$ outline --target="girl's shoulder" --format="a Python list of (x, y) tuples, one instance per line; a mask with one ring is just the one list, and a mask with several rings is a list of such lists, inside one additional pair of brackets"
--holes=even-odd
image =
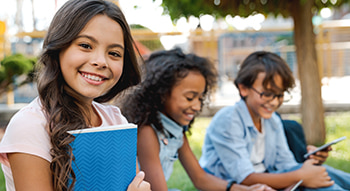
[(43, 108), (39, 98), (37, 97), (31, 102), (27, 105), (23, 107), (17, 112), (14, 115), (11, 119), (11, 121), (19, 119), (17, 120), (24, 122), (28, 120), (29, 121), (33, 121), (33, 119), (39, 119), (37, 118), (46, 119), (45, 116)]
[(48, 127), (47, 123), (47, 119), (42, 108), (40, 101), (37, 97), (30, 103), (26, 106), (19, 110), (11, 119), (8, 125), (7, 125), (5, 133), (0, 146), (0, 153), (19, 152), (30, 153), (36, 155), (45, 159), (51, 162), (50, 149), (50, 140)]

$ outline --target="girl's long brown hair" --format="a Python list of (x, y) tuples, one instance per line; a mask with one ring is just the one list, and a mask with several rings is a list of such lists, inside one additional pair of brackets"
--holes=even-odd
[(122, 75), (117, 84), (107, 93), (94, 99), (98, 102), (106, 102), (110, 100), (123, 90), (140, 82), (140, 77), (134, 45), (130, 30), (122, 11), (114, 4), (110, 2), (101, 0), (70, 0), (63, 5), (54, 16), (44, 41), (42, 53), (39, 60), (40, 66), (40, 70), (38, 80), (38, 90), (40, 99), (47, 118), (52, 147), (51, 151), (52, 161), (50, 166), (53, 176), (53, 184), (55, 190), (72, 190), (75, 182), (75, 176), (71, 165), (74, 158), (72, 155), (72, 149), (69, 144), (75, 139), (66, 132), (70, 130), (80, 129), (88, 127), (87, 114), (83, 112), (83, 108), (88, 106), (83, 105), (71, 92), (67, 92), (66, 83), (63, 78), (60, 67), (59, 54), (63, 49), (67, 48), (80, 32), (91, 18), (99, 14), (105, 15), (116, 21), (121, 27), (123, 31), (125, 48), (124, 63)]

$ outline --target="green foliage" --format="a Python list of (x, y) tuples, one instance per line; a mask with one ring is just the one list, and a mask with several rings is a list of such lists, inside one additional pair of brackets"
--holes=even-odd
[[(255, 13), (260, 13), (266, 15), (272, 14), (276, 16), (280, 14), (287, 18), (291, 14), (289, 9), (293, 3), (299, 1), (304, 4), (306, 0), (216, 0), (176, 0), (178, 1), (170, 0), (163, 0), (162, 6), (164, 7), (165, 13), (170, 15), (172, 20), (175, 20), (183, 16), (185, 17), (194, 16), (198, 17), (203, 14), (209, 14), (221, 17), (224, 17), (229, 14), (232, 15), (238, 15), (244, 17), (248, 16)], [(343, 4), (349, 2), (349, 0), (340, 0), (334, 1), (326, 0), (314, 0), (314, 10), (317, 11), (325, 7), (338, 7)], [(220, 2), (217, 4), (213, 3), (215, 2)]]
[(149, 31), (149, 29), (139, 24), (131, 24), (130, 27), (132, 29), (148, 29)]
[(203, 3), (203, 0), (176, 0), (178, 1), (170, 0), (163, 0), (162, 2), (162, 6), (163, 6), (165, 10), (164, 12), (165, 14), (169, 14), (171, 18), (173, 21), (183, 16), (188, 17), (192, 15), (198, 17), (202, 14), (204, 14), (210, 11), (212, 11), (210, 6), (207, 6), (207, 4)]
[[(6, 92), (9, 88), (13, 88), (16, 84), (16, 86), (20, 86), (25, 84), (34, 80), (35, 64), (37, 62), (37, 58), (29, 58), (21, 54), (15, 54), (8, 56), (3, 59), (0, 64), (0, 95)], [(23, 75), (26, 75), (26, 76), (25, 80), (21, 81), (22, 82), (16, 81), (19, 76)]]
[[(156, 39), (152, 40), (139, 40), (139, 42), (145, 46), (151, 51), (159, 50), (163, 50), (164, 48), (162, 44), (159, 39)], [(130, 27), (131, 29), (138, 30), (138, 29), (148, 31), (152, 31), (146, 27), (143, 26), (138, 24), (131, 24)]]
[(0, 191), (6, 191), (5, 179), (1, 168), (0, 169)]
[(5, 80), (6, 76), (5, 69), (4, 68), (0, 66), (0, 83)]
[(27, 58), (21, 54), (15, 54), (4, 58), (1, 62), (1, 68), (4, 73), (5, 74), (3, 74), (6, 80), (12, 81), (14, 76), (19, 76), (23, 74), (27, 74), (33, 70), (34, 65), (35, 61), (32, 59)]

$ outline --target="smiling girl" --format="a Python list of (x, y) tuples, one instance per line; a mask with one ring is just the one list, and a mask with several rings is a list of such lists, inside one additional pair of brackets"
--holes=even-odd
[[(120, 9), (111, 2), (99, 0), (71, 0), (62, 6), (55, 15), (44, 40), (43, 51), (40, 57), (40, 71), (38, 81), (38, 87), (39, 97), (35, 99), (28, 105), (15, 114), (10, 122), (0, 145), (0, 159), (5, 177), (7, 190), (33, 190), (37, 191), (42, 190), (46, 191), (53, 190), (72, 190), (75, 182), (75, 176), (71, 165), (73, 161), (72, 150), (70, 144), (74, 138), (67, 133), (67, 131), (92, 127), (100, 127), (128, 123), (117, 107), (101, 104), (110, 100), (123, 90), (138, 83), (140, 79), (136, 55), (133, 47), (134, 43), (127, 23)], [(128, 190), (150, 190), (150, 185), (143, 181), (144, 173), (139, 173), (131, 183)]]
[(195, 187), (200, 190), (222, 190), (255, 190), (257, 191), (270, 190), (270, 188), (264, 185), (257, 184), (250, 187), (240, 185), (225, 181), (207, 173), (200, 167), (198, 162), (190, 147), (187, 137), (186, 131), (188, 131), (194, 119), (202, 109), (203, 103), (208, 94), (213, 88), (216, 82), (216, 71), (212, 63), (206, 59), (192, 54), (185, 54), (179, 49), (167, 51), (154, 52), (145, 63), (145, 78), (137, 89), (126, 97), (122, 107), (122, 111), (130, 122), (138, 124), (138, 157), (141, 169), (146, 173), (145, 180), (151, 183), (153, 191), (161, 191), (168, 190), (166, 182), (172, 173), (174, 162), (179, 159), (192, 181)]

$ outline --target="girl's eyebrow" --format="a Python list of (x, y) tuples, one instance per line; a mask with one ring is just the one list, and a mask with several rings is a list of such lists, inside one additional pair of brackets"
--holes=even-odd
[[(94, 37), (87, 35), (78, 35), (76, 38), (76, 39), (81, 38), (87, 38), (93, 42), (95, 43), (99, 43), (98, 42)], [(113, 48), (115, 47), (120, 48), (124, 50), (124, 48), (121, 44), (115, 43), (113, 44), (108, 45), (108, 48)]]
[(193, 96), (202, 95), (205, 93), (201, 93), (194, 91), (189, 91), (184, 94), (191, 94)]

